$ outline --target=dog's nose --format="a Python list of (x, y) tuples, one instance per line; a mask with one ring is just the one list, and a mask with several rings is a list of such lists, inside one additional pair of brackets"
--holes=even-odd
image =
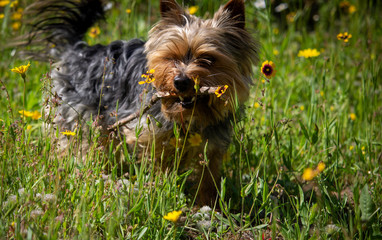
[(174, 78), (174, 85), (176, 89), (180, 92), (184, 92), (188, 90), (191, 87), (192, 83), (191, 79), (184, 75), (179, 75)]

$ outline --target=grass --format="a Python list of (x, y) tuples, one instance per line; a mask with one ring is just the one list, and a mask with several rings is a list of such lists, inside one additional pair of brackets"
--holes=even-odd
[[(58, 154), (56, 137), (62, 134), (46, 127), (51, 117), (43, 116), (36, 120), (29, 117), (20, 117), (19, 110), (40, 111), (43, 107), (55, 105), (50, 90), (50, 64), (32, 61), (24, 82), (20, 75), (9, 70), (14, 67), (27, 64), (29, 60), (16, 58), (14, 49), (5, 49), (0, 57), (0, 76), (2, 88), (0, 102), (0, 238), (19, 239), (84, 239), (88, 238), (166, 239), (382, 239), (382, 181), (381, 177), (382, 155), (382, 113), (381, 56), (382, 29), (379, 17), (382, 7), (379, 1), (350, 1), (357, 10), (352, 13), (340, 5), (342, 1), (333, 1), (313, 7), (307, 7), (303, 1), (291, 1), (287, 10), (277, 13), (273, 4), (264, 9), (256, 9), (252, 1), (246, 1), (247, 27), (255, 30), (262, 45), (260, 62), (256, 69), (252, 91), (244, 110), (232, 125), (234, 132), (233, 141), (224, 162), (218, 211), (194, 206), (192, 197), (184, 194), (186, 174), (179, 175), (174, 172), (163, 173), (154, 170), (151, 158), (137, 159), (136, 149), (123, 149), (129, 170), (121, 172), (112, 148), (105, 149), (94, 143), (85, 162), (79, 162), (75, 146), (71, 145), (67, 154)], [(158, 20), (158, 1), (136, 1), (115, 2), (108, 14), (107, 22), (98, 23), (102, 33), (95, 38), (86, 37), (90, 44), (101, 43), (106, 44), (114, 39), (146, 38), (148, 29)], [(2, 46), (25, 30), (22, 23), (20, 29), (14, 31), (12, 15), (20, 7), (26, 7), (27, 1), (19, 1), (19, 6), (0, 8), (5, 17), (0, 20), (2, 37), (0, 41)], [(220, 1), (198, 1), (197, 16), (210, 16), (219, 7)], [(277, 72), (269, 81), (260, 74), (261, 63), (266, 60), (274, 61)], [(317, 49), (321, 55), (311, 58), (298, 57), (299, 50)], [(176, 223), (164, 219), (165, 214), (180, 209), (182, 214)], [(337, 33), (350, 32), (352, 36), (347, 43), (337, 39)], [(303, 175), (307, 168), (312, 170), (311, 180), (304, 180)], [(91, 135), (95, 143), (100, 134), (94, 129)], [(323, 171), (316, 169), (320, 162), (325, 164)], [(78, 134), (68, 139), (85, 137)]]

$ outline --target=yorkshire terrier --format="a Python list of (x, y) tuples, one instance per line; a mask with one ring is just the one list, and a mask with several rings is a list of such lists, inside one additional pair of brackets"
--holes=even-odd
[[(173, 0), (160, 0), (160, 19), (149, 32), (147, 41), (137, 39), (115, 41), (106, 46), (98, 44), (91, 47), (81, 39), (96, 21), (104, 18), (105, 8), (100, 0), (38, 0), (26, 10), (35, 17), (29, 35), (29, 45), (46, 45), (33, 56), (43, 59), (52, 59), (56, 61), (51, 75), (53, 80), (53, 91), (60, 100), (54, 123), (62, 131), (68, 130), (73, 131), (91, 120), (96, 121), (104, 136), (103, 145), (107, 146), (114, 140), (132, 147), (137, 142), (142, 154), (150, 155), (150, 150), (155, 150), (155, 161), (164, 169), (173, 167), (175, 159), (180, 159), (178, 166), (182, 171), (192, 169), (195, 182), (202, 181), (197, 196), (197, 203), (210, 205), (216, 200), (220, 177), (220, 166), (231, 141), (232, 128), (231, 124), (236, 107), (241, 105), (248, 97), (253, 75), (253, 66), (258, 60), (258, 44), (245, 27), (245, 9), (244, 0), (231, 0), (219, 9), (211, 19), (201, 19), (189, 14)], [(217, 89), (215, 94), (202, 93), (202, 89)], [(85, 154), (90, 145), (84, 140), (82, 144)], [(130, 120), (120, 124), (120, 120), (130, 116)], [(68, 139), (63, 137), (60, 143), (63, 147)], [(158, 101), (151, 101), (154, 96), (161, 96)], [(145, 105), (147, 111), (140, 111)], [(180, 149), (176, 158), (176, 148)]]

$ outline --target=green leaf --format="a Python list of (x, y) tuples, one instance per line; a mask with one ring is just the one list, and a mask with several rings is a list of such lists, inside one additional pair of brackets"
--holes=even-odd
[(360, 209), (362, 213), (361, 220), (364, 221), (368, 222), (370, 219), (373, 213), (373, 204), (371, 196), (369, 192), (368, 186), (367, 184), (362, 188), (361, 192), (359, 204)]
[(312, 144), (314, 144), (318, 141), (318, 137), (319, 129), (316, 123), (315, 126), (311, 141)]
[(301, 129), (302, 130), (305, 137), (309, 142), (310, 139), (309, 134), (306, 128), (302, 122), (301, 121), (300, 119), (299, 122)]

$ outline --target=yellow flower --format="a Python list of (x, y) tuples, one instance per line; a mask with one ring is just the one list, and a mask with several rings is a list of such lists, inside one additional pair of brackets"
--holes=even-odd
[(301, 112), (302, 111), (305, 109), (303, 105), (301, 105), (300, 108)]
[(39, 111), (35, 111), (30, 114), (32, 114), (31, 117), (32, 119), (36, 120), (40, 118), (41, 118), (42, 115), (41, 114)]
[(130, 9), (126, 9), (126, 13), (129, 14), (133, 11)]
[(273, 49), (273, 53), (275, 56), (279, 55), (279, 51), (277, 49)]
[(99, 27), (97, 26), (90, 28), (90, 30), (88, 34), (91, 38), (96, 38), (101, 32)]
[(29, 68), (31, 64), (29, 63), (26, 65), (22, 65), (18, 67), (16, 67), (12, 69), (9, 69), (13, 72), (18, 73), (24, 78), (25, 78), (25, 74), (28, 69)]
[(4, 14), (0, 14), (0, 19), (3, 19), (5, 15)]
[(340, 40), (342, 40), (347, 43), (348, 42), (351, 37), (352, 39), (352, 35), (347, 32), (343, 32), (345, 33), (340, 33), (337, 35), (337, 39)]
[(228, 87), (228, 85), (223, 86), (225, 87), (218, 87), (215, 92), (215, 93), (218, 98), (222, 96), (226, 91)]
[(309, 49), (301, 50), (299, 51), (298, 56), (298, 57), (302, 57), (307, 58), (316, 57), (320, 55), (320, 52), (316, 50), (318, 49), (313, 49), (307, 48)]
[(12, 20), (20, 20), (22, 16), (22, 12), (14, 12), (11, 17)]
[(269, 79), (275, 76), (276, 72), (275, 65), (272, 61), (268, 61), (268, 60), (263, 62), (261, 68), (261, 72), (265, 77)]
[(317, 167), (317, 169), (320, 173), (321, 172), (325, 169), (325, 163), (321, 162), (320, 162)]
[(67, 136), (72, 136), (76, 135), (76, 133), (68, 130), (65, 131), (60, 133)]
[(354, 13), (356, 11), (356, 7), (353, 5), (349, 3), (351, 2), (347, 1), (341, 1), (339, 5), (342, 10), (347, 13), (350, 14)]
[(16, 0), (17, 1), (13, 1), (10, 5), (10, 7), (13, 7), (18, 4), (18, 1)]
[(22, 110), (20, 110), (19, 113), (24, 116), (27, 117), (32, 117), (33, 113), (28, 111)]
[(354, 148), (355, 147), (351, 145), (350, 147), (349, 145), (349, 149), (351, 152)]
[(257, 102), (254, 103), (254, 108), (259, 108), (260, 106), (261, 105)]
[(330, 110), (333, 111), (334, 111), (335, 107), (334, 109), (334, 106), (330, 106)]
[(0, 2), (0, 7), (4, 7), (10, 3), (10, 1), (8, 0), (3, 0), (1, 1)]
[(199, 146), (202, 142), (202, 139), (200, 134), (196, 133), (192, 135), (191, 136), (188, 140), (189, 144), (193, 147)]
[(356, 115), (353, 113), (352, 112), (349, 116), (352, 121), (355, 121), (356, 119)]
[(32, 125), (27, 125), (27, 130), (31, 130), (32, 129)]
[(151, 83), (155, 81), (154, 75), (153, 75), (155, 72), (155, 70), (153, 69), (150, 70), (145, 73), (147, 74), (142, 74), (141, 76), (142, 78), (146, 78), (146, 80), (145, 81), (141, 81), (137, 83), (140, 84)]
[(279, 29), (277, 28), (273, 28), (273, 32), (275, 35), (279, 34)]
[(311, 168), (306, 168), (304, 171), (304, 172), (302, 176), (303, 180), (307, 181), (311, 181), (316, 175), (317, 177), (317, 172)]
[(192, 6), (188, 8), (189, 13), (192, 15), (194, 15), (198, 10), (198, 6)]
[(321, 98), (322, 97), (324, 96), (324, 91), (320, 91)]
[(17, 31), (18, 30), (20, 29), (21, 25), (21, 23), (19, 22), (14, 22), (11, 26), (13, 30)]
[(173, 211), (169, 213), (163, 217), (166, 220), (168, 220), (174, 223), (176, 223), (177, 222), (179, 218), (182, 213), (182, 211)]
[(287, 14), (286, 17), (286, 18), (289, 23), (293, 23), (295, 19), (296, 13), (297, 12), (291, 12)]

